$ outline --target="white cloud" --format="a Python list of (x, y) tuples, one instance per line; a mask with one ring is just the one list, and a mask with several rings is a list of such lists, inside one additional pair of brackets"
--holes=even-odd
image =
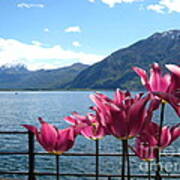
[(81, 47), (81, 46), (80, 42), (76, 41), (72, 42), (72, 45), (75, 47)]
[[(110, 7), (114, 7), (116, 4), (127, 3), (131, 3), (141, 1), (145, 1), (143, 0), (101, 0), (102, 2), (106, 4)], [(95, 0), (88, 0), (91, 2), (95, 2)]]
[(81, 28), (78, 26), (72, 26), (67, 28), (63, 31), (68, 32), (81, 32)]
[(90, 2), (94, 3), (96, 1), (94, 0), (87, 0)]
[(163, 9), (164, 11), (164, 6), (157, 4), (153, 4), (151, 5), (150, 5), (146, 8), (149, 10), (156, 11), (154, 12), (160, 13), (164, 13)]
[(63, 49), (60, 45), (56, 45), (48, 48), (42, 47), (44, 46), (39, 46), (41, 43), (38, 45), (36, 40), (33, 44), (28, 44), (18, 41), (14, 39), (8, 39), (0, 38), (0, 66), (6, 64), (15, 64), (19, 63), (24, 64), (30, 69), (50, 68), (54, 68), (61, 67), (65, 65), (69, 65), (75, 62), (79, 62), (87, 64), (91, 64), (99, 61), (103, 59), (105, 56), (87, 53), (68, 50)]
[(42, 46), (43, 44), (41, 42), (33, 40), (32, 43), (33, 45), (38, 46)]
[[(158, 8), (159, 6), (161, 12), (163, 9), (163, 13), (165, 10), (168, 10), (169, 13), (176, 12), (180, 12), (180, 0), (160, 0), (157, 4), (149, 5), (153, 8), (150, 8), (150, 10), (154, 10), (154, 11), (158, 12)], [(152, 7), (157, 7), (155, 8)]]
[(48, 28), (44, 28), (44, 32), (49, 32), (49, 29)]
[(17, 7), (20, 8), (29, 8), (27, 9), (32, 8), (43, 8), (46, 6), (43, 4), (34, 4), (24, 3), (21, 3), (17, 4)]

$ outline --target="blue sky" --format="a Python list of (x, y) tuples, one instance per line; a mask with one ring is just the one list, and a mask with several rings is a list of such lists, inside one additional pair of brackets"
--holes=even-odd
[(180, 29), (180, 0), (0, 0), (0, 20), (1, 24), (0, 29), (0, 65), (9, 64), (23, 63), (30, 69), (38, 69), (43, 68), (47, 69), (60, 67), (69, 65), (76, 62), (81, 62), (87, 64), (91, 64), (99, 61), (108, 55), (117, 50), (149, 36), (156, 32), (160, 32), (175, 29)]

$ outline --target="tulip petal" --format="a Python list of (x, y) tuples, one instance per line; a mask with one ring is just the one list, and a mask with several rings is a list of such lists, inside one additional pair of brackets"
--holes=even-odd
[(160, 147), (164, 148), (168, 146), (170, 144), (172, 136), (171, 137), (170, 129), (166, 126), (165, 125), (162, 129), (160, 143)]
[(144, 123), (145, 117), (144, 119), (145, 115), (146, 111), (145, 112), (145, 107), (150, 97), (151, 96), (148, 96), (140, 100), (135, 103), (130, 107), (127, 119), (128, 119), (128, 124), (129, 132), (130, 136), (134, 136), (139, 133), (140, 133), (145, 122)]
[(180, 66), (179, 66), (172, 64), (169, 64), (165, 65), (170, 71), (178, 76), (180, 76)]
[(55, 150), (58, 152), (63, 152), (69, 150), (74, 144), (76, 135), (75, 132), (74, 128), (70, 127), (71, 128), (68, 128), (61, 130), (58, 131), (58, 135), (56, 143)]
[(176, 140), (176, 139), (180, 137), (180, 124), (176, 124), (178, 125), (172, 127), (171, 130), (172, 137), (171, 142), (171, 143)]
[(35, 126), (29, 125), (23, 124), (25, 125), (21, 125), (24, 127), (35, 134), (36, 135), (38, 131), (38, 130)]
[(117, 89), (115, 93), (113, 104), (114, 103), (117, 105), (121, 105), (124, 100), (128, 97), (130, 97), (130, 93), (128, 91), (124, 92), (118, 89)]
[(115, 111), (113, 112), (112, 113), (112, 118), (113, 120), (111, 124), (110, 125), (111, 131), (114, 136), (121, 139), (125, 139), (129, 137), (128, 126), (127, 116), (125, 112), (121, 111)]
[(146, 71), (138, 67), (133, 67), (133, 70), (140, 76), (142, 84), (145, 85), (149, 84), (148, 83), (148, 77)]
[(152, 69), (150, 71), (150, 75), (149, 82), (151, 89), (151, 91), (161, 91), (161, 78), (162, 80), (161, 74), (161, 70), (158, 64), (156, 63), (155, 62), (152, 66)]
[(149, 111), (152, 112), (158, 109), (161, 103), (161, 100), (156, 98), (153, 98), (150, 103), (149, 107)]
[(40, 134), (42, 139), (42, 142), (45, 147), (49, 147), (53, 149), (54, 145), (55, 147), (56, 140), (58, 135), (57, 130), (53, 125), (46, 123), (48, 122), (43, 121), (42, 124), (42, 126), (40, 130)]
[(77, 122), (77, 118), (76, 120), (73, 116), (68, 116), (64, 118), (65, 121), (73, 125), (79, 124)]
[(155, 92), (156, 93), (152, 93), (155, 95), (168, 102), (169, 102), (174, 109), (178, 115), (179, 117), (180, 115), (180, 98), (173, 95), (169, 93)]

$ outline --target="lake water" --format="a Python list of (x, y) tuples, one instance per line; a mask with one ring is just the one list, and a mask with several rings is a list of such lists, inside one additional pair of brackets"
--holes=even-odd
[[(73, 92), (19, 92), (15, 94), (14, 92), (0, 92), (0, 131), (25, 131), (25, 129), (21, 127), (21, 124), (27, 124), (40, 125), (36, 117), (42, 117), (47, 121), (55, 125), (60, 128), (64, 128), (69, 125), (63, 121), (63, 117), (70, 115), (71, 112), (76, 111), (82, 114), (84, 114), (91, 111), (87, 108), (93, 104), (89, 98), (90, 94), (95, 93), (90, 91), (82, 92), (77, 91)], [(60, 171), (64, 173), (95, 173), (95, 157), (70, 157), (62, 156), (60, 159)], [(0, 135), (0, 151), (3, 152), (7, 151), (10, 152), (16, 151), (23, 152), (27, 151), (27, 135)], [(28, 161), (27, 156), (10, 155), (0, 155), (0, 171), (27, 171)], [(120, 157), (100, 157), (100, 173), (107, 174), (120, 174)], [(55, 172), (54, 166), (55, 162), (55, 156), (36, 156), (36, 171), (41, 172)], [(107, 137), (100, 141), (100, 152), (107, 153), (114, 153), (120, 152), (120, 141), (119, 141), (113, 137)], [(75, 146), (70, 152), (80, 152), (95, 153), (95, 143), (82, 137), (78, 137)], [(166, 119), (165, 117), (166, 124), (176, 124), (179, 120), (177, 116), (174, 112), (171, 107), (167, 107), (166, 110)], [(134, 173), (144, 173), (144, 166), (138, 158), (132, 158), (131, 161)], [(180, 169), (179, 158), (172, 157), (166, 157), (166, 161), (174, 162), (178, 167), (174, 167), (169, 173), (180, 174)], [(179, 140), (173, 144), (174, 149), (168, 149), (172, 152), (179, 152), (179, 147), (180, 143)], [(79, 178), (65, 177), (61, 180), (93, 180), (93, 178)], [(25, 179), (23, 176), (11, 175), (0, 175), (0, 178), (5, 177)], [(53, 180), (55, 177), (44, 176), (36, 178), (42, 180)], [(36, 142), (36, 152), (42, 152), (44, 151)], [(111, 97), (114, 94), (110, 90), (102, 93), (104, 93)], [(158, 112), (153, 116), (157, 121), (159, 117)]]

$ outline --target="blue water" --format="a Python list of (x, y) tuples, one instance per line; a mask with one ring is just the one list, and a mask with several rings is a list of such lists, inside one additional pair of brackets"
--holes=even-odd
[[(95, 93), (90, 91), (84, 92), (19, 92), (16, 94), (13, 92), (0, 92), (0, 131), (22, 131), (26, 130), (20, 124), (28, 124), (39, 125), (37, 117), (41, 116), (47, 121), (55, 125), (60, 128), (64, 128), (69, 125), (63, 121), (63, 117), (70, 115), (71, 112), (76, 111), (82, 114), (84, 114), (90, 111), (88, 108), (93, 104), (89, 98), (90, 94)], [(64, 173), (95, 173), (95, 157), (72, 157), (62, 156), (60, 159), (60, 171)], [(6, 151), (11, 152), (16, 151), (23, 152), (27, 151), (27, 135), (0, 135), (0, 152), (4, 152)], [(27, 156), (13, 155), (0, 155), (0, 171), (27, 171), (28, 163)], [(120, 157), (100, 157), (100, 173), (107, 174), (120, 174)], [(55, 172), (55, 156), (36, 156), (36, 172)], [(100, 152), (107, 153), (114, 153), (120, 152), (120, 141), (119, 141), (113, 137), (106, 137), (100, 141)], [(70, 152), (80, 152), (95, 153), (95, 143), (82, 137), (78, 137), (75, 146)], [(174, 112), (171, 107), (166, 107), (166, 124), (176, 124), (179, 120), (177, 116)], [(131, 163), (133, 167), (132, 172), (143, 174), (145, 169), (141, 161), (136, 157), (131, 159)], [(173, 162), (173, 165), (178, 167), (173, 167), (170, 173), (176, 174), (180, 174), (180, 169), (179, 158), (171, 157), (166, 157), (164, 161)], [(179, 144), (180, 146), (180, 142), (178, 139), (173, 145), (174, 148), (167, 149), (166, 151), (176, 152), (180, 151)], [(96, 178), (87, 178), (83, 177), (81, 178), (65, 177), (61, 180), (92, 180)], [(0, 179), (2, 177), (26, 179), (22, 176), (12, 175), (0, 175)], [(55, 177), (44, 176), (36, 178), (40, 180), (53, 180)], [(36, 152), (44, 152), (37, 142), (36, 144)], [(111, 97), (114, 94), (110, 90), (102, 93), (104, 93)], [(155, 121), (159, 119), (159, 111), (154, 116)]]

